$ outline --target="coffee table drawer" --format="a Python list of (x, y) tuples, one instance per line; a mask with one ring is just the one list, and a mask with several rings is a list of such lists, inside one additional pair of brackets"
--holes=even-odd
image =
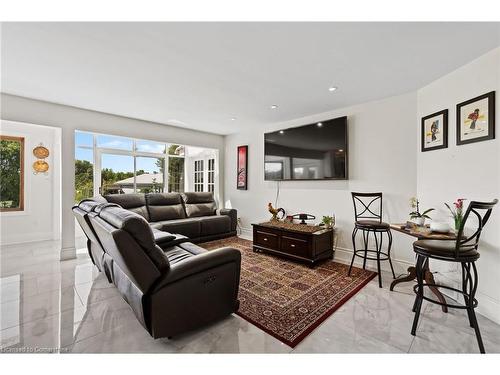
[(307, 257), (309, 250), (308, 241), (306, 240), (294, 238), (283, 235), (281, 241), (281, 251), (294, 255), (303, 257)]
[(269, 248), (276, 249), (278, 248), (278, 235), (273, 233), (265, 232), (257, 230), (255, 233), (254, 240), (255, 244), (261, 246)]

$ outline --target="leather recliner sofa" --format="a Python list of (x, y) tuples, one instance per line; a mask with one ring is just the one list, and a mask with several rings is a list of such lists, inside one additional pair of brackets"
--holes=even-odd
[(113, 194), (90, 198), (99, 202), (106, 202), (118, 204), (123, 208), (139, 214), (147, 220), (153, 229), (183, 235), (189, 238), (192, 243), (204, 242), (236, 235), (237, 219), (237, 211), (233, 209), (218, 209), (212, 193), (208, 192), (189, 192), (187, 193), (157, 193)]
[(76, 217), (88, 238), (89, 253), (97, 267), (106, 273), (109, 281), (113, 283), (130, 306), (140, 322), (154, 338), (171, 337), (204, 325), (237, 311), (239, 304), (237, 300), (240, 276), (241, 254), (237, 249), (227, 247), (211, 251), (207, 251), (189, 241), (188, 237), (171, 234), (150, 226), (143, 216), (114, 204), (96, 199), (83, 201), (73, 208)]

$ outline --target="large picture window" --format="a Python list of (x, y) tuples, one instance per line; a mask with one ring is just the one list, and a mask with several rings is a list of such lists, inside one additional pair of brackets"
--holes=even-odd
[[(216, 155), (216, 150), (145, 140), (75, 131), (75, 201), (78, 202), (83, 199), (100, 194), (116, 194), (160, 192), (209, 191), (215, 191), (216, 179), (215, 169), (216, 165), (215, 159), (202, 161), (197, 164), (198, 171), (195, 182), (192, 178), (186, 179), (186, 173), (191, 173), (191, 163), (199, 158), (199, 154), (210, 155)], [(210, 169), (209, 175), (205, 176), (207, 172), (207, 165)], [(210, 182), (207, 187), (207, 178)]]
[(1, 163), (0, 172), (0, 211), (24, 211), (24, 138), (0, 135), (0, 159)]

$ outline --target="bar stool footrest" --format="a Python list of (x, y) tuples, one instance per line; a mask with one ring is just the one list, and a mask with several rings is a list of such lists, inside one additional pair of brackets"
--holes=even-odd
[[(366, 253), (373, 253), (375, 254), (380, 253), (380, 261), (389, 260), (389, 255), (385, 252), (381, 252), (383, 251), (378, 252), (377, 250), (372, 250), (368, 249), (367, 251), (366, 249)], [(357, 256), (361, 258), (365, 258), (365, 250), (363, 249), (359, 249), (361, 250), (355, 250), (354, 252), (355, 256)], [(368, 260), (377, 260), (377, 257), (371, 257), (367, 255), (366, 258)], [(357, 254), (360, 253), (362, 254)]]
[[(423, 299), (427, 301), (441, 306), (445, 306), (449, 308), (464, 309), (468, 309), (468, 307), (464, 305), (460, 305), (454, 304), (443, 303), (437, 300), (427, 297), (424, 294)], [(436, 284), (432, 284), (424, 283), (422, 287), (429, 287), (440, 288), (456, 292), (465, 297), (470, 299), (469, 295), (458, 289), (442, 285)], [(415, 294), (418, 294), (419, 285), (417, 283), (413, 288)], [(477, 298), (473, 298), (473, 308), (476, 308), (478, 304)]]

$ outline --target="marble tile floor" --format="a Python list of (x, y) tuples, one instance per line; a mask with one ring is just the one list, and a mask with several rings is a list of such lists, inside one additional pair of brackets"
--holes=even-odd
[[(391, 279), (388, 274), (383, 274), (384, 288), (379, 290), (376, 278), (327, 319), (297, 346), (292, 349), (236, 315), (232, 315), (207, 327), (171, 339), (152, 339), (139, 323), (129, 307), (116, 290), (92, 264), (85, 251), (79, 251), (77, 259), (59, 262), (58, 242), (48, 241), (18, 245), (3, 246), (0, 253), (1, 351), (10, 352), (36, 349), (43, 352), (78, 353), (123, 353), (127, 352), (168, 353), (478, 353), (474, 331), (468, 325), (466, 313), (457, 309), (443, 315), (439, 307), (425, 302), (416, 337), (410, 335), (413, 314), (411, 310), (414, 298), (410, 283), (400, 284), (393, 293), (388, 290)], [(500, 326), (478, 314), (486, 352), (500, 354)]]

